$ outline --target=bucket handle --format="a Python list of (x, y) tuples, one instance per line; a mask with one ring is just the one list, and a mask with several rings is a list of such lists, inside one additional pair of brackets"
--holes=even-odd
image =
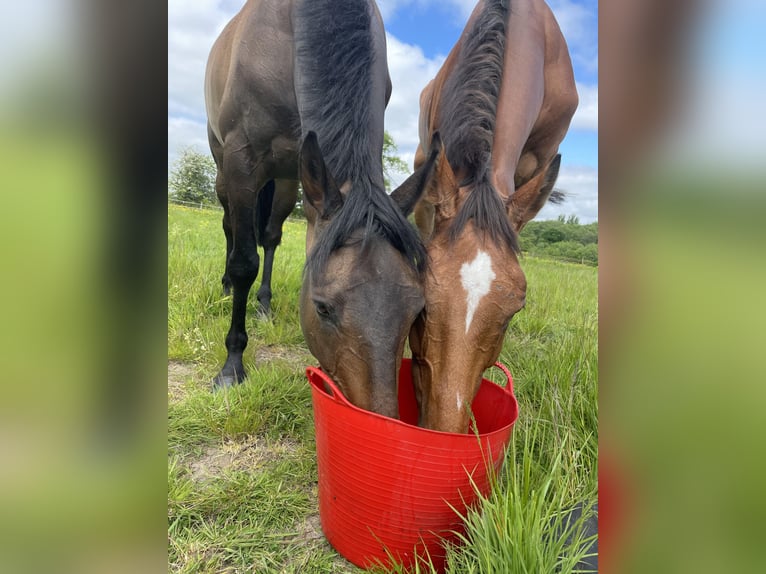
[[(309, 368), (307, 372), (317, 374), (323, 381), (326, 387), (330, 389), (332, 396), (335, 400), (337, 402), (349, 407), (353, 407), (352, 404), (338, 388), (334, 382), (324, 371), (319, 368)], [(498, 386), (506, 391), (509, 395), (513, 396), (513, 378), (509, 369), (503, 364), (498, 361), (493, 366), (501, 370), (507, 378), (507, 384), (503, 387), (499, 385)]]
[(345, 396), (338, 388), (334, 382), (324, 371), (319, 368), (310, 368), (306, 371), (310, 373), (314, 373), (320, 377), (325, 384), (326, 387), (330, 389), (332, 398), (336, 401), (346, 406), (353, 407), (349, 400)]
[(503, 364), (498, 361), (494, 363), (493, 367), (494, 366), (500, 369), (506, 375), (507, 383), (505, 387), (501, 387), (510, 395), (513, 396), (513, 379), (509, 369)]

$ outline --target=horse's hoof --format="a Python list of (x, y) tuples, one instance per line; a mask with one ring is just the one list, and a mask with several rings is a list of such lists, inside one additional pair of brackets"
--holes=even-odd
[(258, 318), (264, 320), (269, 320), (272, 318), (272, 314), (271, 307), (267, 306), (259, 305), (257, 312)]
[(225, 375), (221, 373), (214, 378), (212, 382), (212, 386), (214, 391), (223, 388), (228, 388), (232, 387), (240, 382), (236, 376), (232, 375)]
[(264, 290), (262, 287), (257, 294), (258, 307), (257, 314), (260, 319), (270, 319), (272, 315), (271, 300), (272, 298), (270, 290)]

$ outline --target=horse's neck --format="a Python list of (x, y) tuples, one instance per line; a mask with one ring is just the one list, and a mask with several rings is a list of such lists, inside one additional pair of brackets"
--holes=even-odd
[[(537, 0), (515, 0), (507, 23), (503, 67), (503, 75), (497, 107), (493, 147), (493, 172), (509, 172), (511, 183), (525, 144), (540, 112), (545, 84), (543, 73), (545, 50), (545, 34), (543, 18)], [(453, 48), (429, 88), (427, 108), (421, 100), (421, 109), (427, 109), (427, 126), (421, 126), (421, 144), (426, 150), (430, 142), (423, 136), (439, 129), (438, 121), (444, 84), (458, 64), (459, 47), (481, 8), (477, 5), (467, 24), (460, 39)], [(513, 187), (497, 189), (505, 197), (513, 193)]]
[(493, 170), (501, 195), (508, 198), (517, 187), (538, 175), (556, 154), (577, 106), (577, 96), (571, 62), (565, 40), (549, 7), (541, 0), (516, 0), (507, 28), (503, 76), (493, 146)]
[(545, 31), (541, 13), (535, 0), (518, 0), (512, 4), (513, 10), (507, 24), (504, 54), (503, 75), (497, 109), (493, 147), (493, 168), (498, 184), (500, 194), (508, 198), (514, 191), (514, 176), (525, 145), (538, 118), (543, 103), (545, 88), (544, 74), (545, 56)]

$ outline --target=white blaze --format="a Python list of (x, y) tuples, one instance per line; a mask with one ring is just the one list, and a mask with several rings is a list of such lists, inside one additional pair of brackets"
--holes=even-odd
[(492, 281), (497, 277), (492, 268), (492, 262), (490, 256), (485, 252), (479, 250), (475, 258), (472, 262), (463, 264), (460, 271), (461, 281), (463, 287), (467, 293), (466, 332), (467, 334), (473, 319), (473, 317), (481, 299), (489, 292)]

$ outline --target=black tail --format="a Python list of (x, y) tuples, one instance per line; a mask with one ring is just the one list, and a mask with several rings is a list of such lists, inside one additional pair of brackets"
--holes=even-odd
[(266, 229), (271, 215), (275, 191), (275, 181), (272, 179), (267, 182), (258, 194), (255, 209), (255, 227), (256, 241), (258, 245), (262, 246)]
[(552, 190), (548, 199), (549, 202), (556, 205), (561, 204), (565, 201), (567, 197), (565, 192), (561, 190), (555, 189)]

